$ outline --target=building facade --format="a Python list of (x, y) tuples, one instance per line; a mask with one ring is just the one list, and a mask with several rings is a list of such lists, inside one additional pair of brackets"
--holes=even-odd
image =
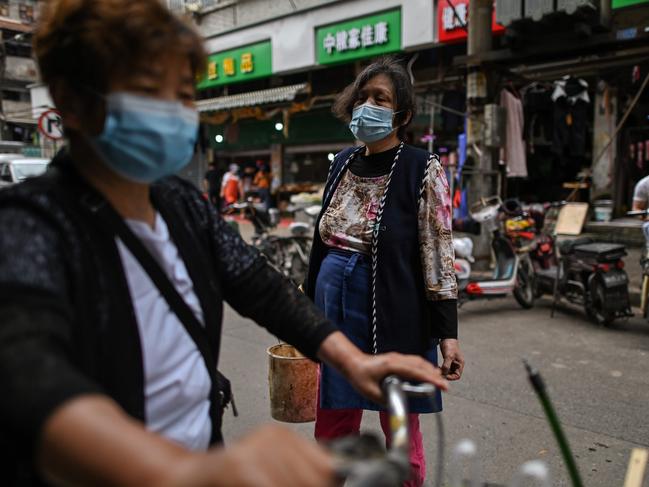
[(25, 152), (34, 151), (33, 147), (38, 145), (36, 123), (32, 116), (29, 86), (37, 81), (38, 77), (36, 64), (32, 57), (31, 46), (32, 31), (38, 15), (39, 5), (36, 0), (0, 0), (0, 68), (2, 72), (0, 78), (0, 152)]
[(346, 124), (334, 118), (330, 111), (334, 99), (354, 78), (368, 60), (384, 54), (409, 55), (434, 44), (434, 4), (427, 0), (294, 1), (282, 2), (256, 1), (227, 2), (193, 13), (196, 23), (204, 37), (209, 54), (207, 74), (199, 85), (199, 106), (204, 124), (203, 141), (210, 159), (247, 165), (266, 164), (270, 166), (282, 193), (302, 192), (324, 181), (332, 155), (354, 142)]
[[(418, 114), (408, 132), (408, 143), (434, 148), (448, 165), (457, 201), (468, 196), (462, 192), (472, 173), (471, 160), (467, 160), (466, 97), (482, 97), (486, 106), (500, 106), (509, 91), (519, 100), (524, 118), (518, 130), (525, 146), (524, 162), (503, 160), (487, 170), (495, 174), (490, 190), (530, 201), (562, 199), (571, 193), (563, 185), (585, 177), (590, 183), (589, 198), (616, 199), (619, 213), (624, 210), (633, 182), (649, 171), (648, 144), (639, 160), (646, 122), (642, 95), (627, 122), (640, 126), (617, 127), (648, 71), (646, 39), (649, 27), (642, 24), (649, 7), (643, 0), (572, 0), (548, 1), (495, 0), (492, 23), (493, 48), (478, 61), (488, 65), (489, 79), (484, 83), (467, 72), (467, 65), (475, 63), (467, 53), (469, 0), (372, 0), (336, 1), (296, 0), (290, 1), (241, 0), (194, 2), (188, 8), (205, 40), (210, 57), (206, 75), (199, 85), (199, 108), (204, 122), (203, 143), (208, 158), (245, 164), (260, 160), (269, 162), (284, 185), (301, 182), (322, 182), (332, 153), (353, 142), (345, 124), (334, 119), (330, 111), (334, 98), (372, 58), (386, 54), (398, 55), (409, 68), (418, 95)], [(506, 146), (502, 125), (468, 135), (470, 145), (476, 141), (489, 151)], [(556, 90), (567, 85), (569, 89), (583, 86), (578, 104), (572, 95), (561, 97)], [(521, 163), (526, 165), (527, 177), (520, 177)]]

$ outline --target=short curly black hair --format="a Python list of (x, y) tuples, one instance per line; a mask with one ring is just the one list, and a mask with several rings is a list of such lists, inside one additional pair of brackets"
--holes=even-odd
[(152, 63), (169, 54), (178, 54), (188, 59), (195, 74), (203, 73), (206, 58), (202, 39), (196, 30), (186, 21), (175, 16), (158, 0), (48, 0), (44, 5), (34, 37), (34, 50), (43, 80), (50, 85), (60, 79), (79, 91), (83, 87), (102, 93), (107, 92), (110, 81), (128, 75), (144, 63)]
[(346, 87), (336, 100), (331, 110), (337, 118), (349, 122), (356, 102), (359, 98), (360, 90), (373, 78), (379, 75), (384, 74), (393, 82), (394, 112), (400, 112), (395, 115), (395, 124), (400, 125), (397, 134), (402, 140), (405, 136), (406, 128), (412, 120), (415, 114), (415, 94), (411, 78), (404, 67), (396, 57), (389, 56), (379, 58), (363, 70), (358, 76), (355, 81)]

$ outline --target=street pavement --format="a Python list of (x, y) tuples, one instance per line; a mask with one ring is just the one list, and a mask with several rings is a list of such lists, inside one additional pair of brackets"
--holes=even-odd
[[(470, 438), (478, 444), (484, 478), (490, 482), (504, 484), (512, 477), (518, 465), (530, 459), (541, 459), (549, 463), (554, 485), (569, 485), (557, 448), (536, 398), (526, 379), (520, 357), (526, 357), (541, 370), (574, 452), (586, 486), (616, 487), (622, 485), (631, 448), (639, 446), (649, 447), (649, 324), (636, 317), (608, 328), (599, 328), (587, 321), (577, 308), (563, 307), (551, 320), (549, 303), (543, 300), (534, 310), (521, 310), (512, 299), (483, 303), (467, 303), (460, 312), (461, 342), (467, 361), (464, 377), (445, 395), (443, 416), (449, 449), (462, 438)], [(226, 414), (224, 430), (228, 439), (240, 437), (257, 426), (271, 421), (268, 394), (268, 363), (266, 348), (278, 342), (264, 330), (227, 309), (222, 347), (221, 368), (233, 382), (240, 418)], [(435, 426), (432, 416), (423, 416), (422, 423), (430, 473), (435, 469)], [(367, 413), (362, 428), (380, 432), (375, 413)], [(288, 425), (307, 437), (311, 437), (313, 424)], [(644, 485), (649, 487), (649, 475)]]
[[(449, 450), (461, 439), (468, 438), (477, 443), (484, 480), (496, 484), (507, 484), (521, 463), (538, 458), (549, 464), (553, 486), (570, 485), (558, 449), (534, 392), (529, 385), (521, 359), (525, 357), (540, 369), (564, 427), (586, 486), (617, 487), (623, 485), (631, 448), (649, 446), (649, 420), (646, 413), (649, 408), (649, 324), (638, 316), (615, 324), (609, 328), (598, 327), (587, 320), (581, 309), (565, 304), (550, 318), (550, 300), (540, 299), (532, 310), (522, 310), (512, 298), (486, 302), (467, 303), (460, 311), (460, 339), (467, 363), (463, 379), (453, 385), (444, 398), (443, 418), (447, 443), (446, 466), (448, 470)], [(225, 318), (220, 367), (233, 382), (240, 418), (226, 413), (224, 431), (227, 439), (239, 438), (259, 425), (271, 422), (268, 393), (268, 363), (266, 349), (278, 341), (263, 329), (227, 308)], [(429, 471), (427, 486), (431, 486), (435, 468), (436, 429), (433, 416), (423, 416), (422, 421)], [(363, 423), (363, 430), (380, 432), (376, 413), (366, 413)], [(288, 426), (306, 437), (312, 438), (313, 423)], [(649, 487), (649, 473), (645, 476), (644, 487)]]

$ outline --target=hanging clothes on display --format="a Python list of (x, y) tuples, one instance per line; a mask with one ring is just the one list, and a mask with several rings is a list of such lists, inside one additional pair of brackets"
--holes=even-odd
[(524, 118), (525, 122), (524, 137), (528, 143), (529, 149), (529, 153), (534, 154), (536, 145), (551, 145), (554, 136), (553, 125), (553, 104), (552, 95), (553, 91), (551, 85), (538, 82), (533, 82), (522, 90), (524, 109)]
[(552, 97), (554, 104), (554, 132), (553, 149), (558, 154), (566, 154), (582, 158), (586, 152), (586, 147), (588, 120), (588, 108), (590, 104), (590, 98), (588, 94), (589, 85), (585, 80), (567, 76), (561, 80), (555, 82), (555, 87)]
[(519, 177), (524, 178), (528, 177), (525, 146), (523, 135), (524, 119), (522, 102), (519, 97), (508, 89), (502, 89), (500, 97), (500, 104), (506, 111), (507, 122), (505, 147), (501, 151), (501, 160), (505, 162), (507, 167), (507, 178)]
[(588, 128), (588, 117), (590, 102), (588, 91), (589, 85), (585, 80), (566, 76), (560, 80), (554, 83), (555, 87), (552, 97), (554, 104), (554, 126), (553, 151), (561, 158), (565, 173), (567, 179), (575, 179), (587, 154)]

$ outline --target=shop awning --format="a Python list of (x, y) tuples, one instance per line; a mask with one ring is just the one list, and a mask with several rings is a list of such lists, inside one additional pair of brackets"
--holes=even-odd
[(196, 105), (199, 112), (207, 112), (224, 110), (266, 104), (293, 101), (298, 94), (308, 91), (309, 85), (307, 83), (298, 84), (232, 95), (197, 101)]

